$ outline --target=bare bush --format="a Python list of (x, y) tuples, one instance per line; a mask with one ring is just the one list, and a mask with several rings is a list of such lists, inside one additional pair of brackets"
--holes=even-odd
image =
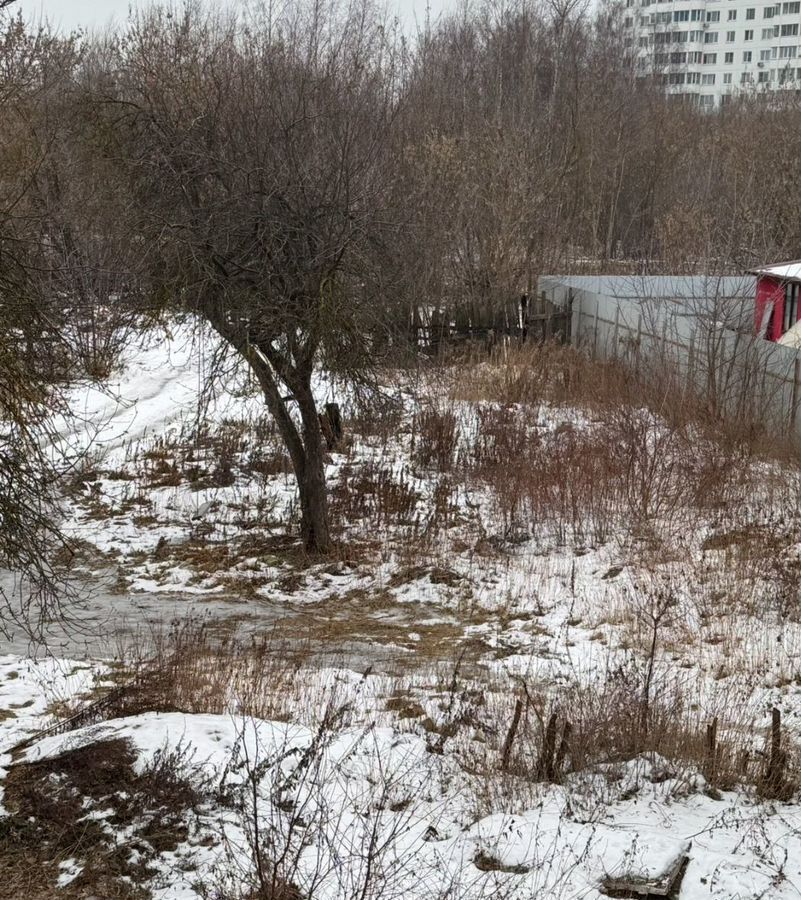
[(453, 466), (460, 435), (460, 428), (455, 414), (448, 410), (442, 411), (431, 405), (422, 409), (417, 417), (412, 453), (412, 458), (416, 463), (425, 468), (432, 467), (441, 472), (449, 472)]
[(341, 523), (360, 524), (371, 529), (416, 526), (420, 523), (417, 514), (419, 494), (409, 473), (402, 470), (397, 473), (376, 463), (363, 462), (356, 470), (349, 466), (343, 469), (338, 481), (333, 488), (331, 501), (332, 519)]

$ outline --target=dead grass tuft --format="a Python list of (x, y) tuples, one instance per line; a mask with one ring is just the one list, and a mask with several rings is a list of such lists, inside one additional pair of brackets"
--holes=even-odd
[(422, 409), (417, 417), (412, 453), (413, 462), (426, 469), (432, 468), (440, 472), (449, 472), (454, 464), (461, 431), (455, 414), (449, 410), (440, 410), (433, 406), (427, 406)]

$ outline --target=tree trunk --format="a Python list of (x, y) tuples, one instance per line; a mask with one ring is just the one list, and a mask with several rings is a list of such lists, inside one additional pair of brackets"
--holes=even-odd
[(301, 530), (305, 548), (310, 551), (324, 553), (329, 551), (331, 547), (326, 486), (325, 480), (323, 439), (317, 410), (310, 386), (296, 393), (303, 429), (303, 441), (305, 452), (305, 469), (302, 477), (297, 477), (301, 502)]
[(322, 435), (309, 377), (304, 379), (296, 371), (294, 379), (294, 399), (298, 404), (302, 425), (302, 434), (286, 408), (286, 401), (281, 395), (273, 368), (263, 352), (254, 345), (242, 340), (219, 320), (208, 315), (209, 320), (221, 336), (235, 347), (257, 377), (266, 404), (277, 425), (291, 460), (297, 483), (301, 507), (301, 536), (306, 550), (315, 553), (327, 553), (331, 547), (324, 465), (324, 455)]

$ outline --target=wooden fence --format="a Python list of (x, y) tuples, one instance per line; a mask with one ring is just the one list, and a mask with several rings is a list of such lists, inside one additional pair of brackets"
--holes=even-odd
[(453, 310), (433, 308), (426, 311), (415, 310), (410, 319), (411, 338), (414, 345), (435, 353), (445, 346), (471, 342), (485, 343), (489, 347), (504, 338), (512, 337), (522, 341), (532, 340), (537, 341), (555, 339), (570, 342), (572, 319), (570, 309), (554, 304), (544, 291), (531, 297), (524, 295), (518, 300), (494, 306), (468, 303)]

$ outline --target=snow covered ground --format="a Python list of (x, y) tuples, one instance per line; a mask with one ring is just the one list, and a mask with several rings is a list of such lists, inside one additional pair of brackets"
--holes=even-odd
[[(79, 549), (72, 571), (94, 594), (87, 602), (87, 624), (105, 629), (87, 644), (87, 655), (107, 660), (26, 659), (17, 643), (0, 660), (0, 774), (111, 740), (127, 741), (139, 775), (175, 751), (204, 787), (188, 833), (158, 858), (144, 885), (153, 897), (239, 897), (255, 886), (254, 826), (284, 879), (314, 898), (399, 897), (600, 897), (609, 880), (658, 878), (687, 856), (680, 898), (796, 897), (801, 891), (801, 817), (795, 801), (765, 800), (755, 788), (766, 761), (772, 708), (781, 710), (788, 783), (798, 777), (797, 742), (801, 735), (801, 611), (797, 564), (801, 535), (797, 471), (775, 463), (749, 459), (722, 502), (692, 511), (673, 483), (653, 481), (656, 497), (646, 530), (633, 508), (616, 519), (597, 506), (581, 535), (569, 523), (523, 517), (504, 493), (515, 469), (477, 479), (464, 473), (479, 466), (514, 421), (524, 441), (568, 454), (575, 437), (599, 427), (592, 411), (544, 402), (498, 410), (440, 372), (403, 376), (387, 393), (403, 402), (370, 422), (351, 394), (330, 379), (319, 383), (319, 400), (338, 400), (354, 424), (350, 446), (330, 455), (327, 469), (339, 549), (335, 560), (306, 560), (285, 532), (298, 515), (294, 483), (273, 429), (243, 373), (233, 370), (200, 400), (215, 343), (184, 323), (133, 346), (112, 384), (75, 386), (71, 404), (80, 422), (62, 423), (62, 439), (78, 460), (65, 498), (65, 527)], [(108, 658), (135, 632), (189, 614), (204, 617), (219, 639), (268, 636), (290, 672), (258, 716), (245, 702), (235, 671), (205, 707), (198, 688), (181, 712), (143, 712), (46, 737), (11, 757), (11, 748), (109, 684)], [(534, 775), (550, 714), (573, 727), (569, 749), (554, 785)], [(651, 751), (625, 759), (619, 750), (641, 709), (644, 684), (668, 759)], [(425, 416), (439, 390), (438, 414), (453, 413), (453, 461), (441, 465), (424, 454)], [(727, 777), (702, 774), (704, 736), (710, 722), (717, 721)], [(63, 890), (77, 890), (88, 861), (79, 854), (58, 859)], [(507, 772), (500, 760), (517, 698), (526, 708)], [(635, 423), (660, 452), (673, 452), (656, 424), (641, 416)], [(114, 794), (90, 813), (114, 834)], [(333, 695), (349, 714), (324, 720)], [(77, 656), (78, 641), (62, 641), (60, 655)], [(624, 735), (595, 740), (604, 728)]]
[[(365, 896), (601, 898), (607, 879), (658, 879), (687, 854), (689, 859), (678, 896), (686, 899), (796, 897), (801, 885), (801, 820), (794, 804), (766, 805), (742, 790), (709, 797), (701, 774), (684, 772), (659, 757), (647, 756), (572, 777), (560, 786), (507, 782), (507, 808), (481, 815), (486, 785), (447, 754), (435, 754), (420, 735), (368, 724), (324, 732), (293, 723), (265, 721), (229, 714), (144, 713), (41, 739), (17, 756), (16, 765), (47, 760), (112, 738), (129, 741), (139, 773), (178, 748), (194, 778), (208, 780), (204, 802), (186, 813), (189, 834), (175, 849), (161, 857), (148, 882), (153, 897), (174, 899), (204, 896), (201, 884), (232, 897), (253, 875), (253, 824), (259, 822), (262, 843), (284, 859), (284, 873), (301, 889), (320, 899)], [(5, 659), (0, 667), (3, 702), (41, 710), (42, 680), (62, 691), (66, 684), (64, 672)], [(80, 877), (85, 862), (80, 853), (60, 862), (64, 887)], [(93, 815), (114, 833), (115, 795), (111, 790)], [(29, 711), (24, 722), (0, 724), (3, 741), (18, 739), (33, 722)]]

